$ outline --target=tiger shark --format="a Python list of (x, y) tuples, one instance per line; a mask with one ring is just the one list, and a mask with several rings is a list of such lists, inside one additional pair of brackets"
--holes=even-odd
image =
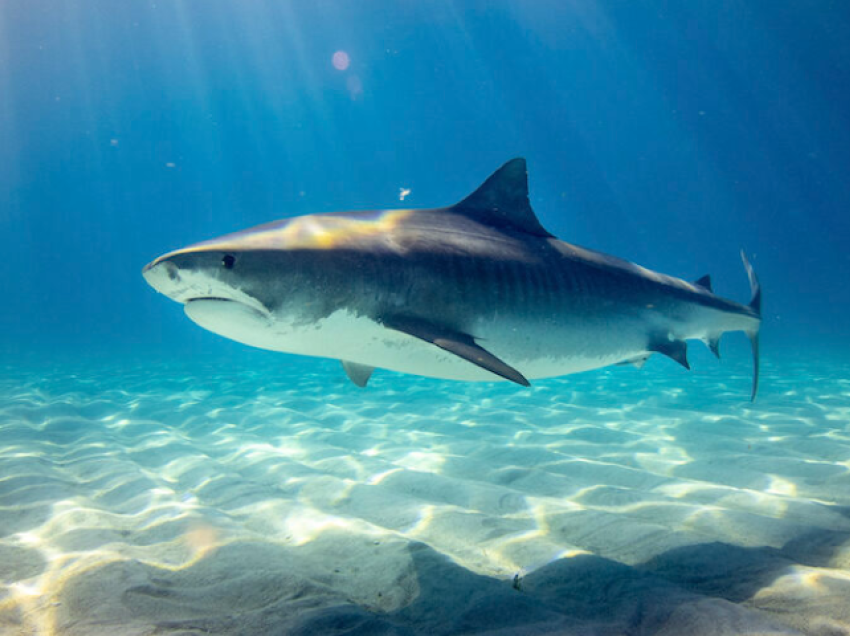
[(274, 351), (339, 359), (352, 382), (365, 387), (375, 368), (450, 380), (477, 381), (508, 380), (528, 387), (529, 380), (569, 374), (617, 364), (641, 365), (653, 354), (665, 355), (689, 369), (686, 340), (702, 340), (718, 358), (721, 334), (742, 330), (751, 340), (754, 370), (751, 397), (755, 400), (759, 375), (760, 284), (745, 254), (741, 253), (753, 296), (746, 306), (714, 294), (708, 275), (692, 282), (657, 273), (628, 261), (559, 240), (544, 229), (530, 206), (525, 159), (515, 158), (498, 169), (478, 189), (457, 204), (445, 208), (324, 213), (284, 219), (208, 240), (165, 254), (144, 267), (143, 276), (154, 289), (183, 305), (186, 316), (203, 328), (246, 345)]

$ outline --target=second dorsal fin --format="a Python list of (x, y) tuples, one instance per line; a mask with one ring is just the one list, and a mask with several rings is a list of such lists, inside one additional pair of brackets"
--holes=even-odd
[(505, 164), (495, 172), (476, 190), (452, 208), (454, 212), (470, 217), (483, 224), (515, 230), (542, 237), (552, 237), (550, 233), (543, 228), (531, 207), (528, 195), (528, 188), (526, 162), (524, 158), (515, 158)]

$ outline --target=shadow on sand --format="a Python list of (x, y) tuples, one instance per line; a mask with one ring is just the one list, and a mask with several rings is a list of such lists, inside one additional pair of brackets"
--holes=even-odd
[(340, 551), (335, 559), (327, 553), (346, 540), (343, 535), (323, 537), (316, 545), (287, 548), (265, 543), (241, 543), (220, 548), (188, 569), (174, 572), (134, 562), (112, 563), (74, 578), (64, 588), (55, 627), (63, 634), (139, 633), (188, 636), (202, 634), (253, 635), (418, 635), (465, 634), (520, 635), (631, 635), (850, 634), (850, 579), (818, 567), (847, 568), (850, 533), (815, 531), (795, 539), (782, 548), (742, 548), (722, 543), (709, 543), (670, 550), (635, 568), (589, 554), (558, 560), (524, 577), (517, 583), (474, 574), (423, 544), (381, 544), (372, 541)]

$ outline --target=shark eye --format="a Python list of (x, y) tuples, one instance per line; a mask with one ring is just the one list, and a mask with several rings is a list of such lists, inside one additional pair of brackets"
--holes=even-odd
[(233, 269), (235, 262), (235, 257), (229, 254), (225, 254), (222, 259), (222, 266), (226, 269)]

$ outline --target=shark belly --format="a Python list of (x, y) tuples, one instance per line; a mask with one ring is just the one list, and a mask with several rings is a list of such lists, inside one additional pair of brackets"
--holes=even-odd
[[(202, 327), (214, 333), (253, 347), (274, 351), (344, 360), (383, 369), (435, 378), (469, 381), (492, 381), (502, 379), (459, 357), (414, 337), (385, 327), (374, 319), (346, 310), (339, 310), (316, 322), (293, 327), (291, 320), (277, 320), (239, 302), (211, 299), (188, 302), (184, 310), (188, 317)], [(536, 379), (580, 372), (610, 365), (642, 352), (640, 337), (620, 337), (606, 348), (578, 348), (576, 342), (602, 342), (591, 333), (580, 333), (543, 324), (538, 326), (516, 319), (497, 323), (487, 322), (477, 324), (474, 329), (478, 339), (502, 359), (521, 370), (526, 377)]]
[[(606, 313), (595, 308), (577, 314), (568, 312), (536, 312), (515, 308), (497, 316), (479, 317), (464, 328), (479, 344), (529, 379), (540, 379), (587, 371), (650, 355), (649, 342), (658, 337), (671, 340), (702, 339), (741, 325), (725, 324), (731, 320), (739, 322), (742, 318), (708, 310), (693, 312), (674, 321), (662, 314), (642, 312), (635, 307), (623, 305)], [(468, 381), (496, 381), (505, 379), (448, 351), (398, 330), (388, 328), (378, 320), (350, 308), (340, 309), (316, 321), (298, 320), (291, 316), (264, 312), (236, 300), (209, 298), (187, 302), (184, 310), (190, 319), (209, 331), (247, 345), (273, 351), (335, 359), (398, 372), (435, 378)]]

